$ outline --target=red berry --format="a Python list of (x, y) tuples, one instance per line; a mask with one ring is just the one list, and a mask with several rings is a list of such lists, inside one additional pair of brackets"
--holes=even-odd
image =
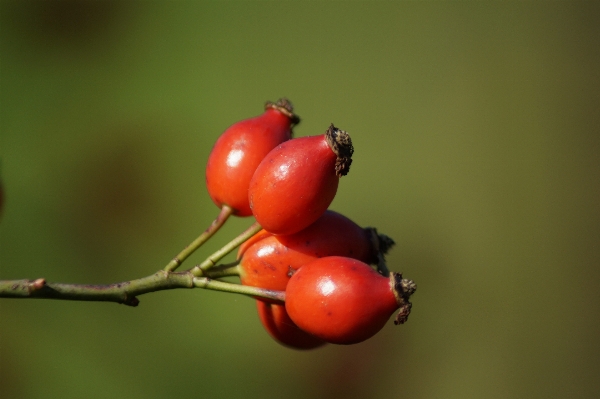
[(287, 99), (282, 99), (275, 103), (268, 102), (265, 106), (265, 112), (259, 116), (241, 121), (228, 128), (219, 138), (215, 144), (209, 156), (206, 171), (206, 183), (209, 194), (215, 204), (221, 208), (226, 205), (232, 208), (236, 216), (248, 216), (252, 214), (248, 200), (248, 187), (255, 170), (262, 160), (273, 148), (292, 137), (292, 126), (299, 123), (299, 119), (293, 112), (292, 104)]
[(284, 304), (271, 304), (257, 299), (257, 308), (261, 322), (271, 337), (283, 345), (297, 349), (312, 349), (324, 345), (325, 342), (303, 331), (295, 325), (286, 312)]
[(363, 228), (341, 214), (331, 211), (326, 211), (315, 223), (295, 234), (275, 236), (263, 230), (253, 237), (259, 237), (248, 246), (242, 246), (238, 252), (238, 259), (240, 259), (240, 276), (242, 284), (252, 286), (275, 290), (285, 290), (292, 273), (304, 265), (318, 258), (329, 256), (344, 256), (360, 260), (366, 263), (374, 263), (378, 261), (380, 251), (385, 253), (394, 242), (387, 237), (378, 235), (373, 228)]
[(392, 273), (389, 279), (382, 276), (367, 265), (357, 260), (340, 257), (327, 257), (318, 259), (304, 266), (294, 274), (287, 285), (285, 306), (290, 317), (299, 328), (327, 342), (339, 344), (352, 344), (364, 341), (379, 331), (397, 308), (401, 309), (395, 322), (400, 324), (405, 322), (412, 306), (408, 299), (417, 288), (413, 281), (404, 279), (397, 273)]
[(347, 173), (350, 166), (353, 149), (349, 135), (331, 125), (324, 135), (299, 138), (282, 143), (270, 152), (259, 165), (250, 183), (249, 194), (250, 206), (257, 221), (264, 229), (274, 234), (293, 234), (307, 227), (319, 218), (329, 206), (336, 194), (339, 178)]

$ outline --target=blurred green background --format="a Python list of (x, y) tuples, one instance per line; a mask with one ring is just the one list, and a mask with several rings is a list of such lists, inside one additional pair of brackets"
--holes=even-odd
[[(296, 136), (321, 134), (331, 122), (350, 132), (356, 149), (352, 172), (343, 179), (332, 207), (364, 226), (375, 226), (398, 241), (388, 258), (390, 266), (418, 282), (410, 322), (398, 328), (390, 324), (371, 340), (350, 347), (333, 346), (302, 353), (279, 346), (263, 331), (250, 298), (200, 290), (177, 290), (144, 295), (138, 309), (106, 303), (0, 299), (0, 398), (155, 398), (172, 397), (255, 398), (589, 398), (600, 396), (600, 3), (539, 2), (515, 3), (310, 3), (2, 1), (0, 12), (1, 100), (0, 171), (7, 199), (0, 222), (0, 279), (43, 278), (56, 282), (111, 283), (148, 275), (162, 267), (209, 224), (218, 212), (204, 188), (204, 167), (213, 142), (232, 123), (261, 113), (264, 101), (289, 96), (303, 121), (296, 129)], [(191, 267), (252, 222), (236, 219), (187, 262)]]

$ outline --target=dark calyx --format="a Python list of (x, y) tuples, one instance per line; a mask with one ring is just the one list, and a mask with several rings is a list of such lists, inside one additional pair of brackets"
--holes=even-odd
[(332, 150), (337, 156), (335, 167), (336, 174), (338, 177), (345, 176), (349, 171), (352, 160), (351, 158), (353, 154), (354, 150), (351, 139), (348, 133), (335, 127), (332, 123), (325, 133), (325, 136), (328, 144)]

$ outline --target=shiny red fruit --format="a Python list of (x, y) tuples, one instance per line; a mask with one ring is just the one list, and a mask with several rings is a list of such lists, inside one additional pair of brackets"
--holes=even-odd
[(331, 125), (324, 135), (299, 138), (282, 143), (270, 152), (259, 165), (250, 183), (249, 192), (250, 207), (258, 223), (267, 231), (274, 234), (293, 234), (307, 227), (319, 218), (329, 206), (336, 194), (339, 178), (347, 173), (350, 166), (353, 149), (349, 135)]
[(206, 183), (209, 194), (214, 203), (221, 208), (226, 205), (232, 208), (236, 216), (248, 216), (252, 214), (248, 199), (248, 191), (249, 183), (257, 167), (265, 156), (276, 146), (292, 137), (292, 127), (299, 122), (299, 118), (293, 112), (292, 104), (283, 98), (276, 103), (268, 102), (265, 106), (265, 112), (259, 116), (241, 121), (228, 128), (219, 138), (215, 144), (209, 156), (206, 171)]
[(318, 258), (330, 256), (343, 256), (360, 260), (366, 263), (378, 263), (380, 250), (383, 254), (393, 245), (393, 241), (386, 236), (378, 235), (374, 228), (363, 228), (344, 216), (333, 211), (326, 211), (315, 223), (295, 234), (275, 236), (263, 230), (253, 237), (250, 245), (240, 247), (238, 254), (240, 261), (240, 277), (242, 284), (252, 286), (281, 291), (285, 290), (292, 273), (304, 265)]
[(397, 325), (405, 322), (412, 306), (408, 299), (417, 288), (413, 281), (404, 279), (397, 273), (392, 273), (390, 278), (383, 277), (367, 265), (357, 260), (341, 257), (327, 257), (318, 259), (305, 265), (294, 274), (287, 285), (285, 306), (290, 317), (299, 328), (327, 342), (338, 344), (352, 344), (364, 341), (378, 332), (396, 310), (401, 308), (396, 320)]
[(260, 320), (264, 327), (273, 339), (284, 345), (292, 348), (305, 350), (319, 347), (325, 344), (325, 342), (303, 331), (297, 327), (289, 317), (285, 309), (285, 304), (272, 304), (257, 300), (256, 302)]

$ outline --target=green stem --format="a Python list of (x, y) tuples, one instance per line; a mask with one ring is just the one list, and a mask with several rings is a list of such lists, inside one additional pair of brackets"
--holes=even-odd
[(215, 266), (211, 269), (211, 272), (215, 270), (227, 269), (232, 268), (240, 264), (241, 260), (242, 259), (238, 259), (234, 261), (233, 262), (224, 264), (220, 264)]
[(194, 288), (193, 277), (189, 272), (179, 273), (172, 273), (161, 270), (151, 276), (124, 282), (107, 285), (93, 285), (49, 283), (44, 279), (30, 280), (14, 280), (10, 281), (0, 280), (0, 297), (11, 298), (35, 298), (90, 301), (104, 301), (115, 302), (131, 306), (137, 306), (139, 302), (136, 296), (151, 292), (169, 289), (182, 288)]
[(165, 266), (163, 270), (172, 272), (177, 269), (179, 265), (204, 243), (216, 233), (233, 213), (233, 209), (224, 204), (218, 216), (202, 234), (186, 247), (174, 258)]
[(272, 290), (249, 286), (224, 282), (203, 277), (198, 277), (193, 279), (194, 285), (199, 288), (202, 288), (246, 295), (265, 298), (283, 302), (285, 301), (285, 292)]
[(202, 277), (204, 273), (216, 264), (221, 259), (255, 234), (261, 230), (261, 226), (256, 222), (245, 231), (233, 240), (207, 258), (205, 261), (189, 270), (197, 277)]
[[(240, 276), (240, 267), (237, 261), (235, 265), (224, 265), (212, 268), (204, 273), (206, 277), (215, 279), (216, 278), (228, 277), (233, 276)], [(228, 267), (221, 267), (226, 266)]]
[(34, 280), (0, 280), (0, 298), (27, 298), (114, 302), (136, 307), (139, 303), (137, 296), (151, 292), (182, 288), (201, 288), (265, 298), (281, 301), (285, 301), (285, 292), (269, 290), (260, 288), (219, 281), (204, 277), (195, 277), (190, 271), (173, 273), (161, 270), (151, 276), (124, 282), (107, 285), (91, 285), (51, 283), (42, 278)]

